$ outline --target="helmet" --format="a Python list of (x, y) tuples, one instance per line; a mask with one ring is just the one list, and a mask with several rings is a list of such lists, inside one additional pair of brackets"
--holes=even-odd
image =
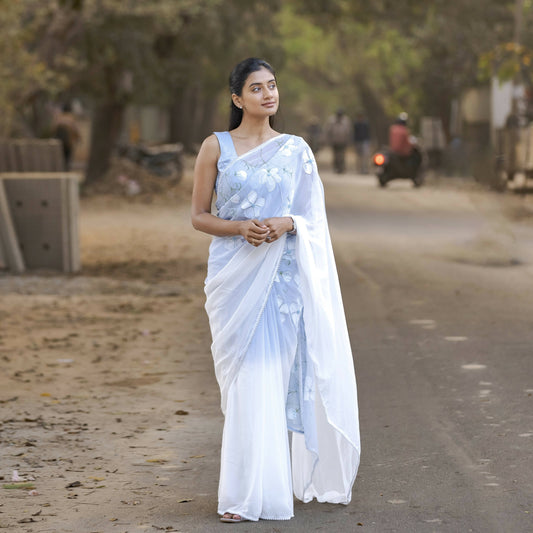
[(399, 124), (406, 125), (408, 119), (408, 115), (406, 112), (401, 112), (397, 117), (396, 119), (396, 123)]
[(398, 119), (403, 121), (406, 122), (407, 122), (408, 118), (408, 113), (404, 111), (398, 115)]

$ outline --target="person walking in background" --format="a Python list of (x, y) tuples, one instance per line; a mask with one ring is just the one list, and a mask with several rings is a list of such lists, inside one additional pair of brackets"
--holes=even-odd
[(64, 161), (64, 167), (65, 171), (69, 171), (71, 168), (71, 162), (75, 147), (81, 138), (80, 132), (70, 104), (66, 102), (62, 107), (61, 112), (55, 117), (54, 136), (61, 141)]
[(346, 168), (345, 157), (347, 147), (351, 140), (351, 125), (350, 120), (345, 113), (343, 109), (339, 108), (335, 114), (328, 119), (326, 126), (326, 137), (328, 144), (332, 147), (333, 153), (333, 161), (334, 171), (337, 173), (344, 173)]
[[(222, 522), (241, 522), (245, 520), (289, 520), (293, 515), (293, 493), (299, 500), (349, 504), (359, 463), (360, 447), (356, 383), (350, 344), (327, 223), (323, 188), (312, 151), (302, 138), (273, 130), (273, 119), (280, 102), (274, 70), (266, 61), (251, 57), (238, 64), (230, 75), (231, 109), (229, 131), (217, 132), (204, 140), (195, 165), (191, 212), (192, 227), (212, 236), (205, 286), (206, 305), (213, 340), (212, 352), (225, 420), (222, 440), (218, 511)], [(212, 199), (216, 190), (216, 214), (212, 214)], [(292, 442), (289, 446), (288, 430), (292, 432)]]
[(306, 140), (314, 154), (317, 154), (322, 144), (322, 128), (319, 121), (317, 117), (313, 116), (310, 121), (306, 129)]
[(368, 164), (370, 153), (370, 127), (367, 119), (363, 113), (359, 112), (354, 123), (354, 141), (357, 160), (357, 172), (360, 174), (368, 174)]

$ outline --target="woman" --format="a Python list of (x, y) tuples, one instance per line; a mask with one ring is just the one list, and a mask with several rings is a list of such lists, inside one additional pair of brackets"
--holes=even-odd
[[(213, 339), (212, 350), (225, 421), (222, 445), (218, 511), (223, 522), (264, 519), (285, 520), (293, 517), (293, 493), (301, 500), (349, 504), (359, 461), (360, 447), (355, 377), (345, 319), (325, 213), (323, 190), (312, 153), (303, 139), (273, 130), (272, 121), (280, 102), (273, 68), (263, 60), (248, 58), (237, 65), (230, 76), (231, 114), (229, 131), (213, 134), (203, 142), (196, 162), (192, 206), (192, 220), (194, 228), (214, 236), (210, 249), (206, 286), (206, 305)], [(216, 195), (217, 215), (210, 213), (213, 191)], [(291, 447), (287, 429), (293, 433)]]

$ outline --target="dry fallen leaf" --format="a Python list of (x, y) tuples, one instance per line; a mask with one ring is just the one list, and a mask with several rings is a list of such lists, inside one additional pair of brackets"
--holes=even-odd
[(3, 487), (5, 489), (35, 489), (35, 487), (33, 483), (29, 482), (24, 482), (22, 483), (18, 483), (4, 484)]

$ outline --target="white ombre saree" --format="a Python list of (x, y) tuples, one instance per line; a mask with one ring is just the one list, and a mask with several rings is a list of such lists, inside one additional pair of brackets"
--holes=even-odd
[[(222, 448), (218, 512), (238, 514), (250, 520), (267, 519), (290, 519), (293, 515), (293, 493), (305, 503), (316, 497), (319, 502), (348, 503), (359, 463), (360, 445), (356, 385), (351, 351), (337, 275), (326, 218), (323, 189), (312, 153), (303, 139), (286, 134), (274, 138), (241, 156), (237, 156), (229, 132), (217, 133), (221, 150), (216, 185), (218, 217), (237, 220), (283, 216), (294, 217), (297, 235), (285, 235), (275, 242), (253, 247), (240, 236), (214, 238), (211, 245), (205, 290), (207, 310), (213, 339), (212, 350), (225, 420)], [(294, 432), (290, 451), (287, 429)]]

